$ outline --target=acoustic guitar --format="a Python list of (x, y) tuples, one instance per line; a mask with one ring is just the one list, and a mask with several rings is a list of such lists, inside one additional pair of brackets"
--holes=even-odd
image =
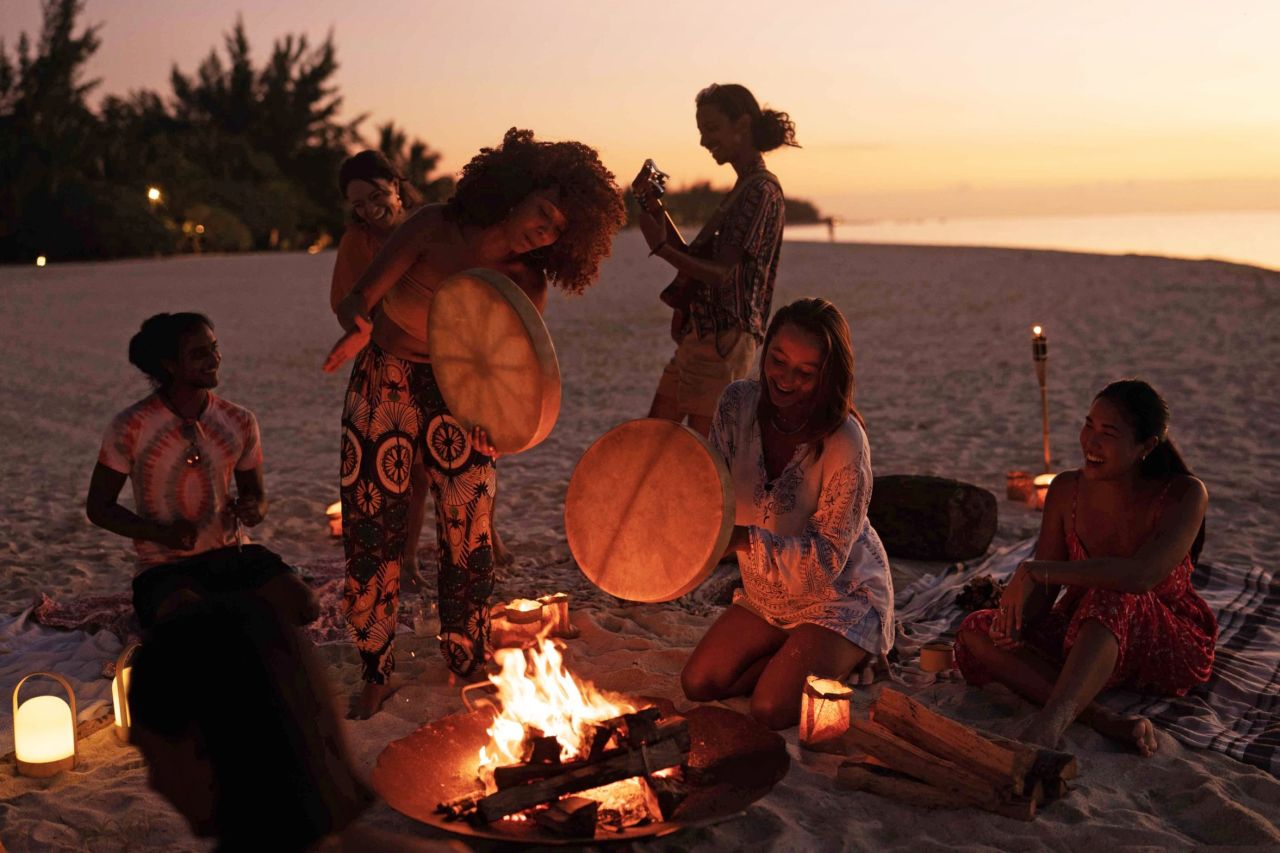
[[(646, 159), (631, 186), (638, 203), (644, 211), (664, 222), (667, 242), (686, 249), (687, 244), (662, 202), (669, 175), (658, 168), (653, 159)], [(660, 300), (678, 312), (685, 312), (693, 298), (697, 284), (695, 280), (682, 274), (677, 274), (676, 278), (659, 296)]]

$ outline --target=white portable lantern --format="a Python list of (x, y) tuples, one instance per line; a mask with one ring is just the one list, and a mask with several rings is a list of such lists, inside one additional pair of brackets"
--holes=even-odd
[[(50, 777), (61, 771), (74, 768), (76, 761), (76, 702), (73, 689), (65, 679), (53, 673), (37, 672), (26, 676), (17, 683), (13, 695), (15, 754), (18, 771), (23, 775), (40, 778)], [(44, 694), (19, 703), (19, 691), (28, 680), (42, 677), (57, 681), (66, 692), (70, 704), (57, 696)]]

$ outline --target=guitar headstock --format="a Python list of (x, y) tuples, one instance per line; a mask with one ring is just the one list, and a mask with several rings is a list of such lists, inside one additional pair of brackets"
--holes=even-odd
[(665, 185), (669, 176), (658, 168), (652, 159), (647, 159), (632, 183), (632, 190), (641, 206), (650, 213), (658, 213), (661, 209), (660, 199), (665, 195)]

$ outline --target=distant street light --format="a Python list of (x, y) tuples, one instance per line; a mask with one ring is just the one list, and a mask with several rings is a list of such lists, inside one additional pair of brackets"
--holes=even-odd
[(42, 267), (46, 266), (47, 260), (46, 256), (41, 255), (36, 258), (36, 267)]
[(160, 202), (162, 196), (159, 188), (154, 186), (150, 186), (147, 191), (147, 197), (152, 204)]

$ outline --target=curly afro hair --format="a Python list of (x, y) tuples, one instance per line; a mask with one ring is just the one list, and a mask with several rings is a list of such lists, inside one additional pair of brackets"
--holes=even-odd
[(555, 186), (560, 190), (557, 204), (568, 222), (558, 241), (522, 257), (531, 268), (542, 272), (550, 283), (569, 293), (582, 293), (596, 280), (602, 259), (610, 255), (612, 240), (625, 221), (624, 202), (611, 172), (603, 166), (594, 148), (575, 141), (552, 142), (536, 141), (531, 130), (510, 128), (497, 148), (483, 148), (463, 169), (453, 197), (449, 200), (446, 215), (455, 222), (483, 227), (495, 225), (533, 191)]

